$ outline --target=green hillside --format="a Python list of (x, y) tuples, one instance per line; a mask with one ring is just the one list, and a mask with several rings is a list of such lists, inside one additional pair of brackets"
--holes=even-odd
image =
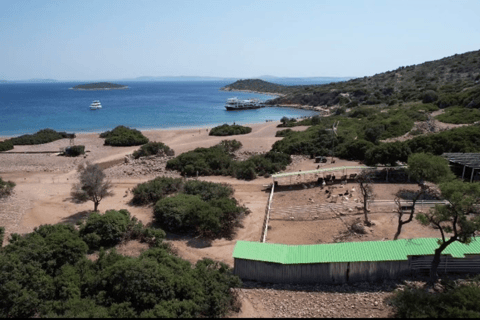
[(286, 86), (271, 83), (256, 79), (250, 80), (241, 80), (225, 87), (224, 90), (249, 90), (263, 92), (285, 94), (285, 96), (270, 100), (269, 104), (299, 104), (315, 106), (325, 105), (329, 106), (338, 105), (350, 107), (361, 105), (394, 105), (399, 103), (417, 101), (421, 100), (425, 103), (435, 103), (441, 108), (452, 106), (462, 106), (472, 108), (480, 108), (480, 50), (452, 56), (416, 65), (399, 67), (395, 70), (377, 74), (373, 76), (354, 79), (347, 81), (320, 85)]

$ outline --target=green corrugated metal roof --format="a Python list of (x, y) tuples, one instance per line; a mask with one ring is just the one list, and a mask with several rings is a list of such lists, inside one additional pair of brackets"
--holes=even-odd
[[(233, 254), (233, 258), (238, 258), (252, 260), (285, 264), (296, 264), (319, 263), (342, 262), (389, 261), (408, 260), (408, 256), (434, 255), (434, 250), (438, 247), (437, 238), (419, 238), (415, 239), (402, 239), (394, 241), (376, 241), (310, 245), (300, 245), (296, 246), (290, 245), (265, 243), (244, 241), (237, 241)], [(450, 244), (443, 252), (443, 254), (448, 254), (455, 258), (463, 258), (465, 254), (480, 254), (480, 237), (478, 242), (474, 240), (468, 245), (457, 242)]]

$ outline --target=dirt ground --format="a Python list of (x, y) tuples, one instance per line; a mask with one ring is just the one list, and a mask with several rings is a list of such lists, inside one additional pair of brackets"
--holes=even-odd
[[(353, 234), (348, 231), (353, 223), (364, 222), (363, 202), (359, 192), (359, 185), (355, 183), (349, 183), (345, 185), (338, 184), (324, 187), (318, 186), (312, 181), (302, 179), (302, 183), (291, 187), (284, 185), (275, 189), (271, 207), (270, 219), (266, 242), (296, 245), (305, 244), (331, 243), (341, 241), (359, 241), (392, 240), (397, 230), (397, 216), (394, 202), (388, 202), (370, 206), (369, 219), (373, 222), (373, 226), (365, 228), (366, 234)], [(417, 184), (405, 184), (379, 183), (373, 185), (375, 200), (385, 201), (394, 199), (397, 192), (406, 189), (414, 191), (419, 189)], [(438, 230), (421, 225), (418, 221), (414, 220), (405, 225), (399, 238), (438, 237)], [(337, 196), (337, 202), (330, 201), (332, 197), (327, 198), (330, 193)], [(428, 210), (428, 207), (417, 206), (417, 212)], [(348, 191), (349, 196), (338, 196)]]
[[(96, 133), (78, 134), (75, 143), (85, 145), (88, 152), (85, 158), (66, 158), (51, 154), (0, 154), (0, 176), (5, 180), (12, 180), (17, 184), (13, 196), (0, 201), (0, 224), (6, 228), (6, 241), (11, 233), (28, 233), (40, 225), (75, 221), (89, 214), (93, 208), (93, 203), (78, 204), (71, 201), (70, 191), (76, 180), (76, 167), (86, 161), (103, 164), (120, 166), (124, 158), (139, 147), (115, 147), (103, 146), (103, 141)], [(384, 317), (390, 315), (391, 310), (384, 306), (381, 299), (367, 312), (363, 312), (362, 296), (348, 296), (347, 300), (338, 293), (313, 293), (303, 290), (273, 290), (262, 288), (240, 289), (240, 297), (243, 304), (242, 311), (233, 317), (280, 317), (319, 316)], [(273, 180), (261, 177), (249, 182), (227, 177), (215, 176), (198, 178), (207, 181), (230, 183), (234, 189), (234, 197), (251, 210), (233, 240), (217, 239), (209, 245), (200, 240), (168, 234), (168, 241), (181, 257), (193, 263), (205, 257), (222, 261), (233, 267), (232, 253), (237, 240), (260, 241), (266, 205), (269, 194), (265, 187)], [(340, 219), (333, 215), (329, 219), (312, 221), (296, 221), (272, 220), (268, 234), (268, 242), (299, 244), (331, 242), (346, 228), (343, 220), (362, 218), (360, 215), (346, 215)], [(113, 184), (114, 196), (102, 200), (98, 209), (103, 212), (109, 209), (126, 209), (145, 224), (152, 221), (153, 211), (151, 206), (141, 207), (129, 205), (133, 195), (130, 190), (138, 184), (152, 179), (156, 174), (131, 176), (117, 175), (113, 169), (110, 176)], [(162, 141), (173, 149), (176, 155), (196, 148), (213, 146), (225, 138), (208, 136), (207, 129), (155, 130), (142, 132), (152, 141)], [(279, 121), (250, 125), (253, 130), (250, 134), (228, 137), (242, 142), (244, 152), (267, 152), (273, 143), (281, 139), (275, 137)], [(281, 209), (294, 205), (301, 206), (318, 205), (322, 203), (319, 188), (302, 189), (297, 191), (285, 190), (275, 192), (273, 207)], [(349, 241), (379, 240), (392, 237), (395, 224), (391, 212), (372, 212), (371, 219), (375, 224), (367, 234)], [(64, 139), (47, 144), (35, 146), (15, 146), (14, 151), (55, 151), (70, 144), (69, 140)], [(438, 236), (436, 232), (422, 227), (413, 222), (405, 227), (402, 237)], [(284, 171), (312, 170), (320, 166), (306, 157), (295, 156), (293, 163)], [(388, 199), (394, 191), (394, 185), (382, 185), (375, 189), (380, 199)], [(134, 256), (146, 248), (133, 242), (118, 251)], [(355, 162), (337, 160), (333, 164), (329, 162), (321, 166), (336, 166), (355, 165)], [(382, 291), (379, 295), (389, 295)]]

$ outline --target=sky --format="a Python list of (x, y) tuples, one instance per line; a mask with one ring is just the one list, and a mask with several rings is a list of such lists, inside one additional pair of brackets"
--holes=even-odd
[(36, 78), (64, 80), (92, 80), (133, 78), (143, 76), (201, 76), (247, 78), (268, 75), (283, 77), (363, 77), (452, 55), (480, 49), (480, 0), (383, 0), (375, 1), (349, 0), (242, 1), (206, 0), (84, 0), (80, 1), (26, 0), (0, 0), (0, 80), (20, 80)]

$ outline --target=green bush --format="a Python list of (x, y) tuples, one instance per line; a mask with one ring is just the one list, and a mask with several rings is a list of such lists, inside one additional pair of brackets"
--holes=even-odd
[(155, 155), (162, 153), (169, 156), (173, 156), (175, 152), (166, 145), (161, 142), (149, 142), (141, 146), (139, 150), (134, 151), (133, 155), (135, 159), (148, 156)]
[(214, 199), (227, 198), (233, 196), (233, 191), (232, 187), (226, 184), (222, 184), (205, 181), (193, 180), (188, 180), (183, 186), (183, 192), (186, 194), (195, 195), (199, 195), (203, 201), (209, 201)]
[(183, 184), (183, 180), (180, 178), (159, 177), (141, 184), (137, 185), (133, 190), (133, 195), (132, 203), (139, 205), (143, 205), (151, 203), (155, 203), (167, 195), (174, 193), (178, 191), (182, 188)]
[(14, 182), (10, 181), (4, 181), (0, 176), (0, 198), (2, 198), (8, 196), (12, 194), (13, 190), (16, 185)]
[(114, 210), (109, 210), (102, 215), (95, 212), (90, 214), (84, 226), (81, 227), (80, 231), (80, 235), (87, 244), (89, 245), (90, 249), (98, 249), (100, 246), (109, 247), (113, 246), (121, 242), (126, 232), (131, 219), (128, 210), (122, 210), (118, 211)]
[(396, 316), (402, 318), (476, 318), (480, 317), (480, 307), (478, 303), (480, 296), (480, 288), (473, 283), (468, 285), (456, 285), (452, 288), (447, 288), (446, 292), (433, 294), (429, 293), (422, 289), (408, 289), (396, 293), (392, 299), (392, 302), (395, 309)]
[(275, 137), (284, 137), (291, 133), (292, 131), (293, 133), (292, 129), (283, 129), (285, 130), (280, 130), (276, 132)]
[(470, 109), (462, 107), (451, 107), (446, 109), (445, 113), (436, 116), (436, 119), (440, 121), (445, 123), (462, 124), (468, 124), (473, 123), (480, 120), (480, 109)]
[(111, 131), (107, 131), (100, 134), (100, 138), (105, 138), (104, 145), (119, 146), (131, 146), (142, 145), (148, 143), (148, 138), (143, 135), (140, 131), (123, 126), (118, 126)]
[(233, 160), (231, 155), (225, 150), (227, 149), (220, 144), (209, 148), (200, 148), (184, 153), (177, 157), (168, 161), (166, 167), (167, 169), (180, 171), (182, 175), (190, 176), (194, 176), (198, 173), (200, 175), (230, 175), (240, 179), (244, 179), (249, 180), (254, 179), (258, 175), (270, 174), (284, 169), (290, 162), (290, 156), (286, 154), (280, 154), (277, 152), (257, 156), (253, 156), (242, 162)]
[(235, 140), (222, 140), (219, 144), (219, 146), (223, 148), (226, 152), (230, 153), (234, 152), (238, 150), (242, 147), (242, 143), (234, 139)]
[[(236, 200), (224, 196), (220, 197), (218, 194), (215, 198), (210, 195), (202, 194), (188, 194), (180, 193), (180, 194), (159, 200), (156, 204), (154, 209), (155, 221), (160, 225), (167, 230), (175, 232), (193, 232), (207, 238), (212, 238), (225, 237), (230, 238), (233, 236), (234, 230), (239, 225), (241, 217), (247, 212), (246, 208), (237, 206)], [(202, 196), (209, 200), (203, 200)]]
[(232, 159), (230, 155), (226, 152), (224, 148), (217, 145), (209, 148), (197, 148), (192, 151), (186, 152), (168, 161), (166, 167), (167, 169), (180, 171), (182, 175), (193, 176), (198, 172), (199, 175), (224, 175), (228, 174)]
[(171, 254), (163, 246), (156, 246), (144, 252), (137, 258), (121, 256), (113, 248), (109, 253), (101, 249), (95, 262), (86, 258), (87, 246), (73, 226), (60, 224), (53, 226), (41, 226), (31, 233), (24, 236), (18, 236), (0, 251), (0, 297), (0, 317), (4, 318), (17, 317), (121, 317), (168, 316), (221, 317), (234, 307), (235, 297), (230, 290), (241, 285), (240, 281), (225, 264), (206, 259), (198, 261), (195, 266)]
[(223, 136), (236, 135), (247, 134), (251, 132), (253, 130), (249, 127), (247, 127), (239, 125), (233, 125), (223, 124), (223, 125), (212, 128), (209, 133), (210, 136)]
[(11, 140), (9, 140), (11, 139), (0, 142), (0, 152), (11, 150), (15, 147), (14, 146)]
[(75, 135), (68, 134), (64, 132), (58, 132), (54, 130), (50, 129), (43, 129), (34, 134), (28, 134), (13, 138), (9, 140), (15, 145), (34, 145), (47, 143), (61, 139), (66, 138), (75, 137)]
[(72, 146), (66, 147), (64, 154), (66, 156), (71, 157), (75, 157), (80, 155), (85, 154), (85, 146), (83, 145), (74, 145), (76, 146)]
[(436, 92), (432, 90), (427, 90), (423, 95), (422, 102), (425, 103), (431, 103), (437, 101), (439, 97), (437, 93), (438, 92)]

